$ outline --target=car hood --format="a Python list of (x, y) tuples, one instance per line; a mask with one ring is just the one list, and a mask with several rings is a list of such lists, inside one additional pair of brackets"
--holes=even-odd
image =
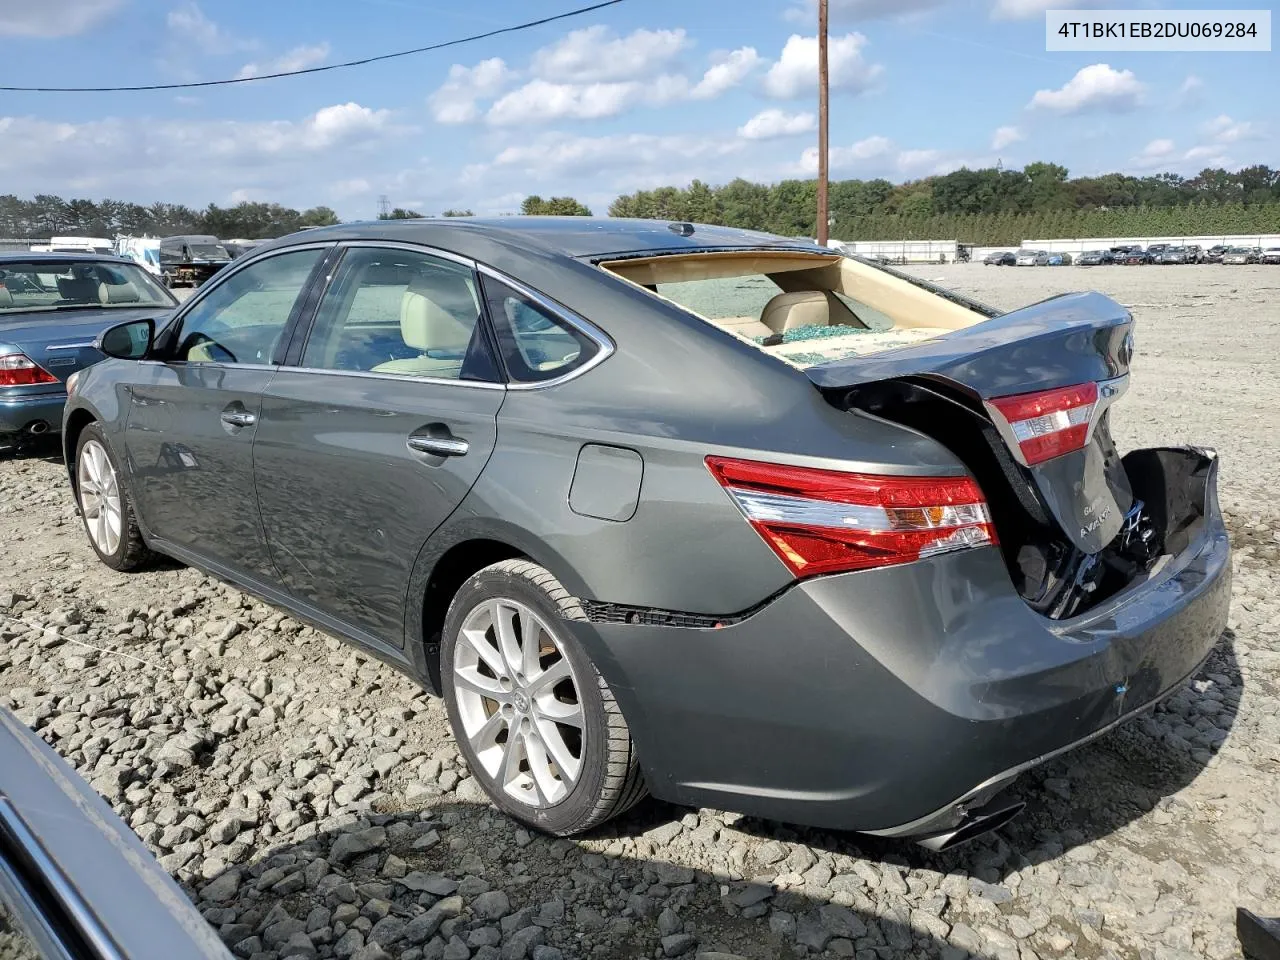
[(60, 757), (7, 710), (0, 707), (0, 834), (7, 858), (15, 851), (23, 883), (38, 890), (47, 910), (53, 901), (71, 919), (81, 936), (91, 942), (110, 944), (123, 958), (168, 957), (196, 960), (231, 960), (231, 956), (212, 929), (133, 832)]

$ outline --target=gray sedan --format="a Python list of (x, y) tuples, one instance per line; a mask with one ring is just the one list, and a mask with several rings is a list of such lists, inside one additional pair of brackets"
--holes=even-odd
[(651, 792), (667, 800), (950, 845), (1004, 822), (1017, 809), (998, 795), (1024, 769), (1105, 731), (1177, 687), (1204, 659), (1226, 624), (1230, 563), (1211, 450), (1177, 448), (1116, 452), (1107, 413), (1128, 387), (1133, 319), (1101, 294), (1068, 294), (1006, 314), (898, 272), (807, 243), (727, 228), (622, 220), (516, 218), (342, 225), (275, 241), (232, 263), (163, 326), (146, 319), (108, 330), (100, 346), (112, 358), (73, 377), (63, 433), (68, 470), (93, 549), (113, 569), (133, 570), (159, 552), (205, 569), (388, 661), (444, 697), (460, 750), (496, 806), (529, 825), (560, 835), (589, 830)]

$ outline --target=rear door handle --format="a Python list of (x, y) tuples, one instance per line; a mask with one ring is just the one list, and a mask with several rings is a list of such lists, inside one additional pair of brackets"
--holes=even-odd
[(437, 456), (448, 457), (463, 456), (469, 451), (469, 443), (464, 439), (453, 437), (440, 437), (413, 435), (408, 438), (407, 446), (412, 450)]
[(226, 411), (221, 414), (221, 420), (228, 425), (239, 427), (244, 427), (256, 424), (256, 415), (248, 411)]

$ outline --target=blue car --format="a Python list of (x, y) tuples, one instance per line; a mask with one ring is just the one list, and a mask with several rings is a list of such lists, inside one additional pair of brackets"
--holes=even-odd
[(14, 448), (26, 440), (60, 430), (66, 394), (65, 381), (71, 374), (104, 358), (94, 345), (99, 334), (114, 324), (131, 319), (159, 318), (176, 308), (178, 300), (137, 264), (123, 259), (90, 255), (19, 252), (0, 254), (0, 450)]

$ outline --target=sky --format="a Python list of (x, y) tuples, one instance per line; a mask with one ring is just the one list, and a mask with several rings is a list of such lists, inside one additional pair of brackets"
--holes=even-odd
[[(344, 220), (376, 216), (379, 199), (428, 214), (461, 207), (482, 214), (514, 213), (525, 195), (573, 195), (602, 215), (617, 194), (698, 179), (717, 184), (739, 176), (764, 183), (816, 174), (816, 0), (627, 0), (585, 16), (453, 48), (347, 70), (206, 89), (102, 94), (0, 93), (0, 193), (224, 205), (246, 200), (333, 207)], [(1074, 176), (1116, 171), (1140, 174), (1280, 162), (1276, 53), (1046, 53), (1044, 10), (1104, 5), (1100, 0), (831, 0), (831, 176), (902, 181), (970, 166), (1018, 167), (1038, 159), (1062, 163)], [(451, 39), (566, 11), (587, 0), (76, 0), (0, 0), (0, 85), (137, 85), (251, 76), (363, 57)]]

